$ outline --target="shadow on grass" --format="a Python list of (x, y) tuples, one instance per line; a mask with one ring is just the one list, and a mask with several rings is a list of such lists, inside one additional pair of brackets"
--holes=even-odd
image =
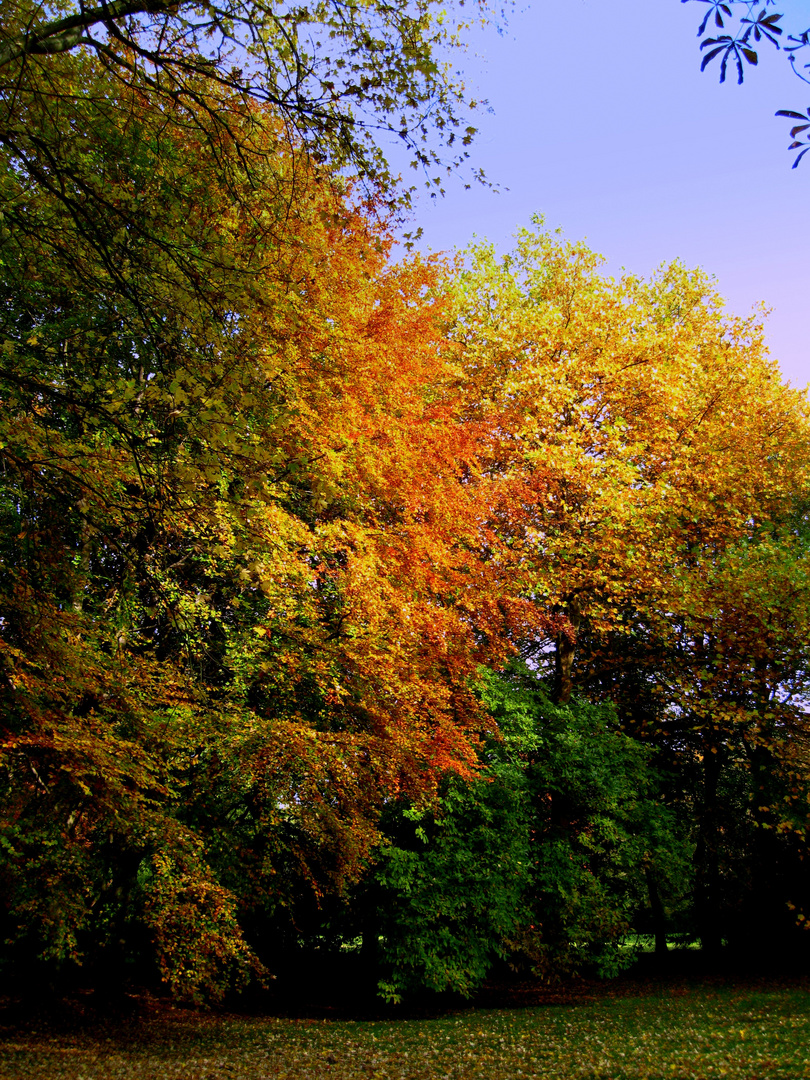
[[(631, 968), (612, 980), (586, 976), (549, 981), (513, 974), (503, 965), (472, 997), (427, 992), (396, 1005), (385, 1004), (376, 993), (376, 978), (358, 954), (338, 955), (313, 952), (290, 954), (276, 966), (277, 976), (266, 986), (225, 1000), (221, 1007), (207, 1011), (208, 1015), (351, 1021), (419, 1020), (437, 1018), (472, 1009), (518, 1009), (542, 1006), (585, 1005), (612, 998), (641, 997), (669, 991), (677, 995), (696, 987), (723, 986), (807, 985), (808, 959), (806, 951), (787, 957), (754, 950), (722, 950), (709, 956), (696, 948), (676, 948), (664, 954), (641, 953)], [(207, 1014), (173, 1002), (156, 987), (104, 981), (102, 986), (28, 981), (7, 987), (0, 999), (0, 1025), (7, 1030), (34, 1025), (53, 1030), (70, 1030), (97, 1023), (118, 1025), (158, 1016), (169, 1018)]]

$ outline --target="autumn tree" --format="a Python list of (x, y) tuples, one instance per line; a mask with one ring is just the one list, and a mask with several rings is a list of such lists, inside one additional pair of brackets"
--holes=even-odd
[(584, 247), (525, 230), (514, 252), (499, 260), (491, 248), (474, 248), (454, 288), (454, 321), (449, 332), (457, 347), (466, 382), (469, 421), (489, 424), (486, 470), (492, 482), (493, 521), (521, 568), (526, 587), (548, 614), (562, 620), (555, 650), (559, 698), (570, 696), (575, 633), (582, 620), (606, 629), (621, 626), (623, 608), (640, 599), (657, 611), (676, 609), (684, 602), (676, 593), (677, 571), (697, 548), (721, 550), (750, 536), (756, 522), (779, 519), (805, 491), (806, 404), (801, 394), (782, 385), (776, 367), (763, 352), (761, 329), (754, 320), (732, 319), (704, 278), (674, 263), (650, 282), (628, 277), (616, 282), (599, 276), (598, 259)]
[(493, 484), (492, 517), (529, 594), (557, 633), (520, 646), (533, 663), (552, 668), (557, 702), (567, 702), (575, 686), (619, 701), (629, 730), (673, 751), (693, 767), (698, 919), (705, 942), (717, 943), (723, 770), (743, 769), (751, 777), (747, 811), (762, 829), (779, 828), (804, 842), (802, 815), (807, 796), (804, 703), (807, 638), (804, 626), (805, 549), (800, 537), (807, 494), (807, 402), (801, 394), (783, 385), (754, 321), (730, 318), (704, 278), (672, 265), (647, 284), (631, 277), (615, 282), (601, 277), (590, 251), (541, 234), (523, 232), (516, 251), (500, 260), (489, 247), (474, 249), (456, 287), (456, 320), (451, 329), (469, 385), (469, 419), (489, 417), (493, 434), (487, 468)]
[(344, 182), (287, 141), (276, 113), (230, 100), (217, 96), (216, 156), (202, 132), (212, 121), (206, 103), (169, 105), (114, 79), (104, 65), (82, 50), (65, 58), (77, 86), (52, 108), (35, 98), (25, 170), (15, 147), (3, 158), (2, 336), (3, 468), (4, 890), (8, 936), (20, 953), (62, 962), (115, 955), (121, 941), (148, 940), (172, 991), (198, 999), (242, 980), (256, 964), (242, 932), (251, 912), (342, 888), (357, 872), (375, 839), (381, 802), (402, 792), (419, 804), (431, 798), (443, 773), (473, 768), (480, 709), (470, 682), (478, 661), (504, 659), (506, 626), (537, 622), (481, 548), (499, 542), (485, 527), (476, 467), (480, 432), (459, 420), (458, 394), (440, 330), (438, 267), (419, 261), (388, 267), (389, 239), (360, 212)]

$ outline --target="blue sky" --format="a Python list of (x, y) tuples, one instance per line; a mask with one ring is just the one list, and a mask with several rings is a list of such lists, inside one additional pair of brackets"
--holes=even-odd
[[(705, 9), (702, 3), (667, 0), (535, 0), (529, 8), (516, 7), (502, 36), (491, 28), (475, 33), (463, 64), (468, 83), (488, 99), (493, 113), (479, 115), (480, 132), (471, 156), (504, 191), (498, 194), (450, 180), (444, 200), (419, 199), (415, 221), (424, 228), (423, 249), (444, 250), (465, 246), (475, 234), (507, 249), (513, 232), (538, 212), (572, 239), (583, 239), (607, 258), (607, 271), (647, 274), (674, 257), (714, 275), (731, 311), (746, 315), (759, 301), (771, 308), (767, 336), (772, 353), (794, 386), (810, 383), (810, 154), (795, 171), (787, 149), (789, 122), (773, 117), (776, 108), (806, 108), (810, 102), (810, 87), (792, 76), (784, 56), (762, 46), (759, 69), (747, 69), (745, 85), (719, 84), (717, 71), (701, 72), (696, 32)], [(810, 25), (810, 0), (785, 0), (794, 31)]]

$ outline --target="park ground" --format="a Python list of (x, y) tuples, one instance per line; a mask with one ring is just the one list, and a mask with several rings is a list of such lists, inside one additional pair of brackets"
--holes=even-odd
[(349, 1019), (337, 1009), (284, 1010), (280, 1001), (275, 1015), (193, 1012), (152, 997), (133, 998), (126, 1007), (106, 1016), (75, 998), (60, 1009), (34, 1014), (6, 1002), (0, 1034), (0, 1080), (176, 1080), (484, 1080), (516, 1080), (522, 1078), (649, 1080), (725, 1077), (731, 1080), (799, 1080), (810, 1075), (810, 979), (737, 979), (735, 978), (622, 979), (606, 984), (582, 983), (551, 990), (526, 984), (487, 988), (474, 1004), (401, 1012), (374, 1009)]

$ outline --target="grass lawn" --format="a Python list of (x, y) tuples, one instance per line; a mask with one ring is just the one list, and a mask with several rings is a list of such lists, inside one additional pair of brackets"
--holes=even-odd
[(555, 1078), (726, 1078), (756, 1080), (810, 1078), (810, 990), (804, 981), (792, 984), (683, 983), (642, 988), (627, 986), (613, 996), (573, 999), (570, 1003), (507, 1009), (466, 1009), (426, 1019), (348, 1021), (203, 1015), (163, 1007), (124, 1022), (98, 1023), (79, 1029), (5, 1027), (0, 1046), (0, 1078), (34, 1077), (38, 1080), (124, 1078), (131, 1080), (242, 1080), (321, 1080), (401, 1080)]

